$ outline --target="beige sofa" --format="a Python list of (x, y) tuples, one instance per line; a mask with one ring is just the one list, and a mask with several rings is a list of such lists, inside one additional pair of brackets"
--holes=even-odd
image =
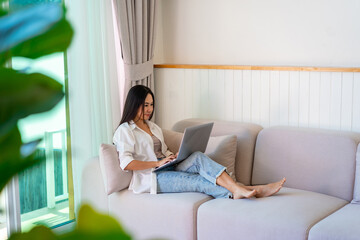
[[(335, 239), (360, 239), (360, 152), (359, 148), (360, 134), (348, 132), (284, 127), (272, 127), (263, 129), (260, 125), (235, 122), (216, 121), (211, 136), (236, 135), (237, 139), (235, 162), (235, 173), (237, 181), (246, 184), (264, 184), (278, 180), (285, 176), (287, 180), (283, 189), (273, 197), (235, 200), (227, 199), (214, 199), (201, 193), (151, 194), (136, 195), (126, 189), (107, 195), (106, 171), (101, 170), (99, 159), (92, 160), (83, 171), (82, 200), (116, 217), (136, 239), (146, 239), (159, 237), (169, 239)], [(188, 119), (175, 123), (173, 131), (181, 132), (188, 126), (208, 122), (210, 120)], [(125, 187), (131, 175), (127, 175), (121, 188)], [(170, 141), (165, 133), (165, 141)], [(356, 163), (358, 168), (356, 173)]]

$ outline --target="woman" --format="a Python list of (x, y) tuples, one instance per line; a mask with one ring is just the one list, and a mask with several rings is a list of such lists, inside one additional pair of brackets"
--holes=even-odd
[(169, 167), (154, 173), (153, 169), (166, 163), (176, 158), (176, 154), (169, 151), (164, 141), (162, 130), (154, 123), (150, 121), (152, 117), (155, 104), (154, 95), (150, 89), (142, 85), (138, 85), (131, 88), (128, 94), (125, 104), (122, 118), (119, 126), (114, 135), (113, 140), (119, 154), (121, 168), (126, 171), (133, 170), (133, 176), (129, 188), (135, 193), (142, 193), (146, 192), (155, 193), (184, 192), (201, 192), (212, 196), (216, 198), (230, 198), (235, 199), (270, 196), (278, 192), (285, 182), (285, 178), (277, 182), (265, 185), (255, 186), (243, 186), (236, 184), (226, 172), (226, 168), (210, 159), (205, 154), (198, 152), (192, 154), (188, 158), (177, 165)]

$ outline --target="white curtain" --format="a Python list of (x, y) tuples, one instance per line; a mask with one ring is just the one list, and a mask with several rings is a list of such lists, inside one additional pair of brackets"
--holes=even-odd
[(101, 143), (112, 143), (113, 132), (119, 124), (121, 112), (120, 106), (122, 106), (119, 95), (123, 87), (117, 82), (123, 74), (122, 63), (118, 35), (114, 30), (117, 31), (117, 27), (113, 23), (113, 15), (114, 13), (111, 0), (76, 0), (74, 1), (67, 1), (68, 13), (68, 17), (74, 27), (75, 36), (67, 54), (69, 98), (71, 143), (75, 207), (76, 214), (80, 203), (81, 181), (82, 170), (87, 161), (98, 154), (99, 147)]

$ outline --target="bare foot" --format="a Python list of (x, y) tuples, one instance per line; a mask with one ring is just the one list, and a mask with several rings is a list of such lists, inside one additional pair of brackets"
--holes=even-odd
[(250, 198), (256, 195), (257, 193), (257, 191), (255, 190), (249, 190), (243, 187), (239, 186), (238, 186), (234, 192), (233, 195), (233, 199), (235, 199)]
[(257, 186), (256, 191), (257, 189), (257, 194), (254, 196), (258, 198), (264, 197), (267, 197), (276, 194), (281, 189), (286, 180), (285, 176), (283, 179), (277, 182), (268, 184), (267, 185)]

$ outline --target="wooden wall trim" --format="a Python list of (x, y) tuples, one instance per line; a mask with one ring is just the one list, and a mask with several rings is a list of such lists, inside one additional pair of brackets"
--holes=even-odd
[(297, 71), (318, 72), (360, 72), (360, 68), (330, 67), (300, 67), (272, 66), (251, 66), (229, 65), (205, 65), (183, 64), (155, 64), (154, 67), (157, 68), (169, 68), (192, 69), (214, 69), (237, 70), (259, 70), (282, 71)]

